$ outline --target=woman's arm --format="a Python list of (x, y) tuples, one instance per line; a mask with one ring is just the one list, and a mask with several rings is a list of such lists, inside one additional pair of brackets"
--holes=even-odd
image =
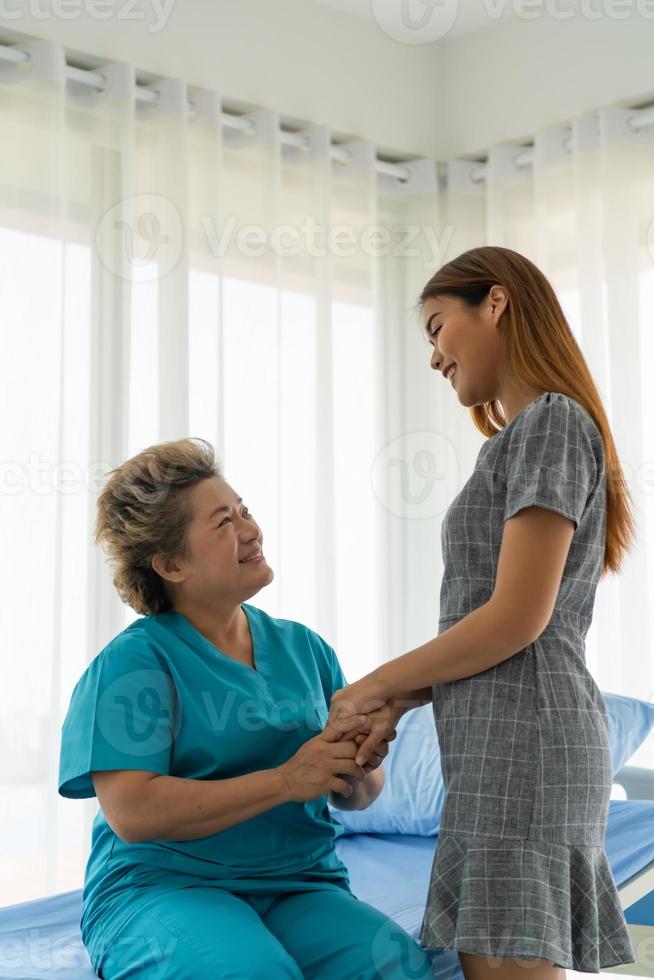
[(98, 800), (108, 822), (116, 834), (128, 843), (152, 840), (191, 840), (216, 834), (284, 803), (309, 801), (333, 791), (352, 795), (350, 778), (363, 781), (367, 773), (353, 761), (359, 745), (352, 738), (329, 742), (321, 733), (303, 744), (286, 762), (276, 767), (230, 778), (206, 780), (157, 774), (140, 770), (93, 771), (91, 775)]
[(346, 724), (351, 715), (371, 712), (390, 699), (426, 693), (426, 688), (473, 676), (491, 668), (520, 652), (537, 639), (550, 620), (556, 601), (575, 525), (573, 520), (556, 511), (534, 505), (526, 507), (505, 522), (494, 588), (490, 599), (434, 638), (416, 649), (382, 665), (360, 680), (333, 694), (326, 730)]
[(209, 836), (289, 801), (288, 785), (277, 767), (228, 779), (218, 780), (204, 780), (163, 775), (138, 770), (94, 771), (91, 775), (98, 800), (108, 822), (116, 834), (129, 844), (150, 840), (192, 840)]
[(422, 694), (421, 685), (430, 684), (435, 685), (468, 677), (488, 669), (519, 652), (533, 640), (538, 632), (527, 632), (518, 621), (507, 616), (505, 607), (492, 598), (446, 630), (416, 649), (382, 665), (374, 671), (381, 697), (390, 697), (402, 701), (417, 693)]
[[(391, 710), (398, 717), (417, 705), (413, 699), (415, 695), (431, 695), (431, 688), (422, 688), (426, 683), (439, 684), (474, 675), (490, 668), (520, 651), (533, 640), (528, 633), (520, 633), (520, 625), (506, 615), (497, 603), (491, 600), (466, 616), (454, 625), (420, 647), (385, 664), (333, 696), (328, 721), (323, 732), (329, 737), (347, 724), (354, 712), (366, 712), (371, 728), (366, 740), (360, 747), (355, 760), (362, 766), (366, 764), (379, 740), (385, 736), (388, 725), (385, 715), (392, 702), (398, 706)], [(374, 721), (379, 714), (379, 725)]]
[(431, 685), (423, 688), (412, 691), (397, 697), (390, 697), (387, 702), (399, 711), (400, 717), (409, 711), (428, 703), (431, 703), (433, 699), (433, 690)]
[(505, 522), (498, 562), (494, 589), (490, 599), (437, 637), (417, 649), (382, 666), (379, 670), (388, 694), (399, 695), (404, 691), (465, 678), (490, 668), (519, 652), (535, 640), (546, 627), (554, 609), (575, 526), (574, 521), (559, 512), (536, 506), (527, 507)]

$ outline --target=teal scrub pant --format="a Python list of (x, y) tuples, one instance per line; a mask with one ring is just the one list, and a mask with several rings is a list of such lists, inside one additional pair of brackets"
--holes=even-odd
[(433, 976), (430, 957), (407, 933), (377, 909), (339, 887), (261, 895), (237, 894), (215, 887), (189, 886), (135, 899), (136, 907), (100, 958), (95, 971), (105, 980), (126, 980), (130, 978), (172, 978), (176, 980), (319, 980), (414, 980)]

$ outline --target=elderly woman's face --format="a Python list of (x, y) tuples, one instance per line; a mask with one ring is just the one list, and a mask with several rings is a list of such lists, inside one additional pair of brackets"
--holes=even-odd
[(251, 596), (273, 580), (274, 574), (262, 552), (263, 537), (261, 530), (243, 502), (232, 488), (221, 477), (212, 477), (203, 480), (188, 494), (194, 516), (187, 529), (187, 557), (182, 564), (185, 575), (185, 588), (208, 597), (218, 590), (233, 593), (236, 597)]

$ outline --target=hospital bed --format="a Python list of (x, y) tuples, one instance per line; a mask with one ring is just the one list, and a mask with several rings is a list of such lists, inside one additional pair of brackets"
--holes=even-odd
[[(636, 793), (648, 799), (611, 800), (606, 841), (606, 849), (621, 898), (638, 962), (629, 966), (613, 968), (605, 972), (654, 977), (654, 772), (626, 767), (613, 779), (629, 794)], [(54, 980), (82, 980), (95, 977), (80, 936), (81, 890), (16, 905), (0, 910), (0, 977), (4, 980), (35, 980), (44, 976)], [(353, 833), (340, 836), (335, 846), (349, 870), (352, 889), (357, 896), (382, 910), (417, 939), (422, 919), (429, 878), (437, 837), (400, 834)], [(456, 951), (433, 951), (434, 976), (440, 980), (463, 980)]]
[[(335, 847), (349, 872), (352, 891), (361, 899), (380, 909), (417, 940), (423, 917), (432, 863), (438, 840), (444, 788), (431, 703), (406, 714), (399, 722), (395, 739), (385, 762), (385, 791), (364, 811), (332, 811), (340, 825)], [(610, 800), (605, 846), (625, 914), (637, 960), (634, 964), (610, 968), (603, 972), (654, 978), (654, 771), (626, 764), (654, 728), (654, 703), (602, 692), (607, 710), (614, 782), (623, 788), (626, 799)], [(81, 889), (0, 909), (0, 980), (36, 980), (45, 976), (53, 980), (85, 980), (95, 975), (83, 945), (79, 925), (81, 914)], [(433, 976), (439, 980), (464, 980), (456, 950), (432, 951)]]

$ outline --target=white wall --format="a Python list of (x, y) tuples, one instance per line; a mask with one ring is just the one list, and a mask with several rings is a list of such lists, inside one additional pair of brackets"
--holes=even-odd
[[(544, 2), (541, 18), (531, 21), (516, 17), (501, 24), (490, 22), (485, 29), (442, 45), (443, 98), (446, 122), (438, 146), (445, 157), (477, 154), (496, 142), (513, 139), (529, 139), (538, 128), (569, 121), (574, 116), (609, 105), (631, 106), (654, 99), (654, 19), (646, 20), (637, 14), (638, 1), (625, 0), (623, 10), (633, 8), (630, 17), (620, 21), (606, 15), (592, 21), (578, 14), (566, 21), (546, 15)], [(610, 0), (593, 0), (592, 8), (610, 10)], [(561, 0), (557, 6), (563, 11), (568, 5)], [(654, 2), (648, 4), (654, 17)]]
[[(126, 0), (114, 0), (114, 16), (101, 22), (88, 14), (96, 0), (1, 0), (0, 5), (0, 38), (10, 30), (50, 39), (103, 59), (129, 61), (150, 73), (181, 77), (190, 83), (212, 87), (237, 104), (277, 107), (285, 118), (326, 123), (340, 136), (372, 139), (380, 151), (445, 160), (448, 156), (481, 155), (491, 143), (512, 139), (528, 140), (535, 130), (607, 104), (634, 105), (654, 98), (654, 23), (637, 12), (648, 5), (654, 17), (654, 0), (619, 0), (626, 19), (609, 16), (614, 0), (587, 0), (586, 7), (606, 11), (595, 21), (578, 13), (566, 21), (546, 11), (567, 10), (565, 0), (528, 0), (532, 20), (520, 15), (519, 0), (511, 0), (518, 13), (500, 22), (489, 12), (485, 27), (475, 33), (426, 44), (406, 44), (390, 39), (374, 21), (348, 15), (311, 0), (139, 0), (142, 20), (120, 18)], [(170, 11), (162, 30), (151, 30), (164, 17), (154, 12), (162, 6)], [(469, 0), (492, 12), (501, 0)], [(68, 20), (54, 14), (67, 3)], [(1, 16), (15, 9), (19, 18)]]

